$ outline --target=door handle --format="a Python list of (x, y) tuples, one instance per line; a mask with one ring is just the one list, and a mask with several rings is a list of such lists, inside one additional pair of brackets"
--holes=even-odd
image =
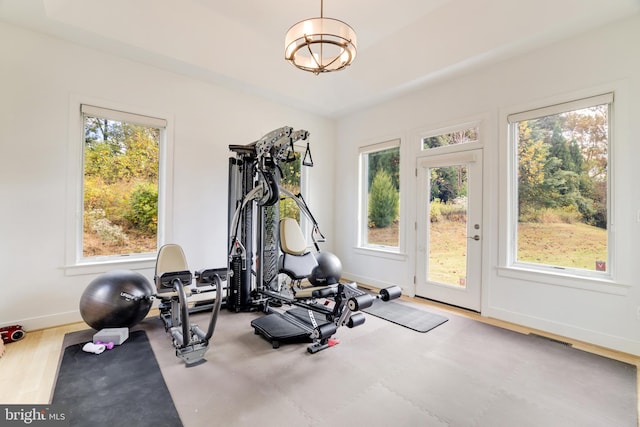
[(473, 240), (478, 241), (480, 240), (480, 236), (479, 235), (475, 235), (471, 237), (467, 237), (468, 239), (472, 239)]

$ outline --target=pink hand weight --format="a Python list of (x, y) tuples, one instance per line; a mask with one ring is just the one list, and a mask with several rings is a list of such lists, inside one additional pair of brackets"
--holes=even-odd
[(101, 344), (105, 345), (105, 348), (109, 350), (113, 349), (114, 348), (114, 344), (115, 343), (111, 342), (106, 343), (101, 341), (96, 341), (95, 344)]

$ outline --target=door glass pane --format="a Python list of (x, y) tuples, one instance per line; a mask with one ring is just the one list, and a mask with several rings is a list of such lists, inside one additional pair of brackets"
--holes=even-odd
[(465, 288), (467, 273), (467, 212), (468, 208), (467, 197), (467, 177), (468, 173), (466, 164), (445, 167), (429, 168), (429, 187), (430, 191), (429, 204), (429, 220), (427, 276), (428, 281)]

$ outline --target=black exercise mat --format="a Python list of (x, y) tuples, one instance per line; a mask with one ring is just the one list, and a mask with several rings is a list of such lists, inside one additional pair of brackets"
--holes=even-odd
[(376, 299), (371, 307), (361, 310), (364, 312), (418, 332), (425, 333), (448, 321), (446, 317), (402, 304), (393, 302), (384, 302)]
[(84, 343), (76, 344), (65, 348), (54, 391), (52, 403), (64, 405), (69, 409), (68, 418), (71, 426), (89, 426), (93, 427), (126, 425), (133, 426), (183, 426), (150, 345), (145, 331), (133, 331), (124, 343), (100, 354), (88, 353), (82, 350)]

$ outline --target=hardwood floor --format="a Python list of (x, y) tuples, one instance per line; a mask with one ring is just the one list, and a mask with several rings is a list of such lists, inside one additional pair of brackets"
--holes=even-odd
[(82, 322), (43, 330), (28, 331), (22, 340), (5, 345), (5, 352), (0, 361), (0, 404), (45, 404), (49, 403), (61, 353), (63, 338), (66, 333), (86, 329), (87, 325)]
[[(51, 396), (61, 352), (64, 335), (69, 332), (87, 329), (89, 327), (83, 322), (41, 330), (28, 331), (23, 340), (5, 345), (5, 351), (0, 360), (0, 404), (45, 404), (50, 403)], [(522, 333), (535, 333), (539, 335), (570, 343), (576, 348), (606, 357), (635, 365), (638, 373), (637, 384), (640, 384), (640, 357), (608, 349), (582, 342), (493, 319), (482, 317), (476, 313), (418, 298), (403, 297), (405, 300), (430, 306), (458, 315)], [(157, 309), (152, 309), (148, 316), (158, 316)], [(640, 399), (637, 406), (640, 415)]]

